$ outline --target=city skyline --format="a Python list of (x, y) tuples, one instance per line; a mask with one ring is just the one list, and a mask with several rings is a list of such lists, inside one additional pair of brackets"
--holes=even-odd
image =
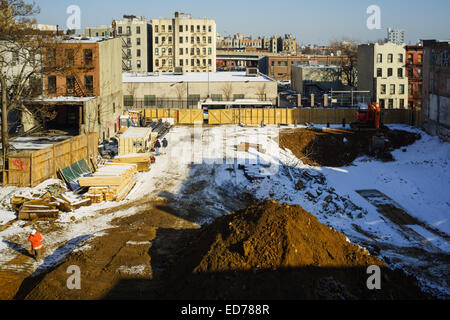
[(356, 3), (347, 0), (338, 2), (327, 0), (320, 6), (289, 0), (274, 2), (259, 2), (252, 0), (242, 3), (232, 0), (225, 3), (212, 3), (202, 0), (190, 2), (177, 0), (166, 3), (150, 3), (140, 0), (129, 0), (126, 6), (118, 2), (101, 0), (90, 2), (83, 0), (74, 1), (67, 0), (59, 1), (41, 0), (36, 2), (42, 12), (36, 17), (39, 24), (58, 24), (61, 29), (66, 29), (66, 22), (69, 15), (66, 11), (69, 6), (76, 5), (81, 8), (81, 29), (77, 32), (83, 32), (85, 28), (111, 24), (112, 19), (121, 19), (124, 14), (143, 16), (150, 20), (158, 18), (172, 18), (175, 11), (191, 13), (193, 17), (214, 19), (217, 24), (217, 31), (223, 36), (241, 33), (256, 38), (260, 36), (282, 35), (289, 33), (293, 34), (301, 45), (311, 44), (326, 45), (332, 40), (350, 38), (360, 42), (375, 41), (386, 38), (388, 27), (404, 29), (406, 33), (406, 44), (413, 44), (422, 39), (449, 39), (450, 21), (444, 17), (450, 10), (450, 3), (442, 0), (435, 0), (425, 3), (415, 0), (407, 2), (402, 0), (395, 3), (383, 0), (376, 2), (381, 11), (381, 29), (369, 30), (366, 25), (368, 17), (367, 8), (375, 3), (368, 1), (360, 1)]

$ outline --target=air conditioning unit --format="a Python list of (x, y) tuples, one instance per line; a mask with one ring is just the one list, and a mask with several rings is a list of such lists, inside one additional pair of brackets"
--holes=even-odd
[(258, 68), (253, 67), (251, 68), (247, 68), (246, 71), (246, 76), (249, 77), (257, 77), (258, 75)]
[(181, 67), (175, 67), (174, 70), (173, 74), (176, 75), (183, 75), (184, 73), (183, 68)]

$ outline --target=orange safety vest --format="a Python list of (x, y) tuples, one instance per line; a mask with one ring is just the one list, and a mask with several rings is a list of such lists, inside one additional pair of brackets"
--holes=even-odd
[(28, 241), (30, 241), (32, 245), (33, 249), (33, 250), (37, 250), (41, 249), (43, 243), (43, 239), (41, 234), (38, 231), (34, 236), (32, 235), (29, 236)]

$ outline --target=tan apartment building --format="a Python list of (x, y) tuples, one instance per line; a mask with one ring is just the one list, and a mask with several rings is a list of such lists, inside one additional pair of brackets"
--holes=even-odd
[(182, 68), (184, 72), (216, 72), (216, 40), (217, 34), (215, 21), (211, 19), (195, 19), (189, 14), (185, 14), (176, 12), (173, 19), (152, 19), (151, 59), (153, 63), (151, 71), (156, 72), (174, 72), (176, 67)]
[(403, 45), (399, 45), (392, 43), (376, 44), (366, 44), (358, 46), (358, 61), (357, 65), (358, 75), (358, 90), (363, 91), (371, 91), (373, 102), (378, 102), (381, 108), (407, 108), (408, 104), (408, 80), (406, 72), (406, 51)]
[(151, 70), (151, 55), (149, 54), (151, 39), (151, 30), (150, 21), (143, 17), (131, 15), (124, 15), (122, 20), (114, 20), (112, 23), (112, 28), (114, 31), (116, 37), (120, 37), (122, 40), (122, 69), (126, 72), (147, 72)]
[[(65, 57), (65, 63), (71, 63), (72, 67), (63, 74), (44, 74), (44, 93), (41, 97), (25, 103), (31, 108), (47, 108), (57, 113), (54, 118), (46, 123), (47, 129), (63, 130), (75, 135), (91, 132), (99, 132), (99, 139), (106, 139), (114, 135), (118, 129), (118, 120), (123, 110), (122, 76), (121, 63), (121, 40), (117, 38), (101, 38), (73, 37), (69, 40), (65, 40), (56, 49), (48, 50), (44, 56), (45, 63), (57, 63), (61, 57)], [(23, 122), (26, 130), (36, 125), (35, 120), (25, 116)]]

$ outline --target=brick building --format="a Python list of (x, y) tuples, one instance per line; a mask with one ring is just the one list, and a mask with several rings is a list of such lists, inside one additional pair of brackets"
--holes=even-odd
[(421, 108), (422, 104), (422, 98), (423, 76), (423, 46), (406, 46), (406, 71), (408, 79), (408, 108), (413, 109)]

